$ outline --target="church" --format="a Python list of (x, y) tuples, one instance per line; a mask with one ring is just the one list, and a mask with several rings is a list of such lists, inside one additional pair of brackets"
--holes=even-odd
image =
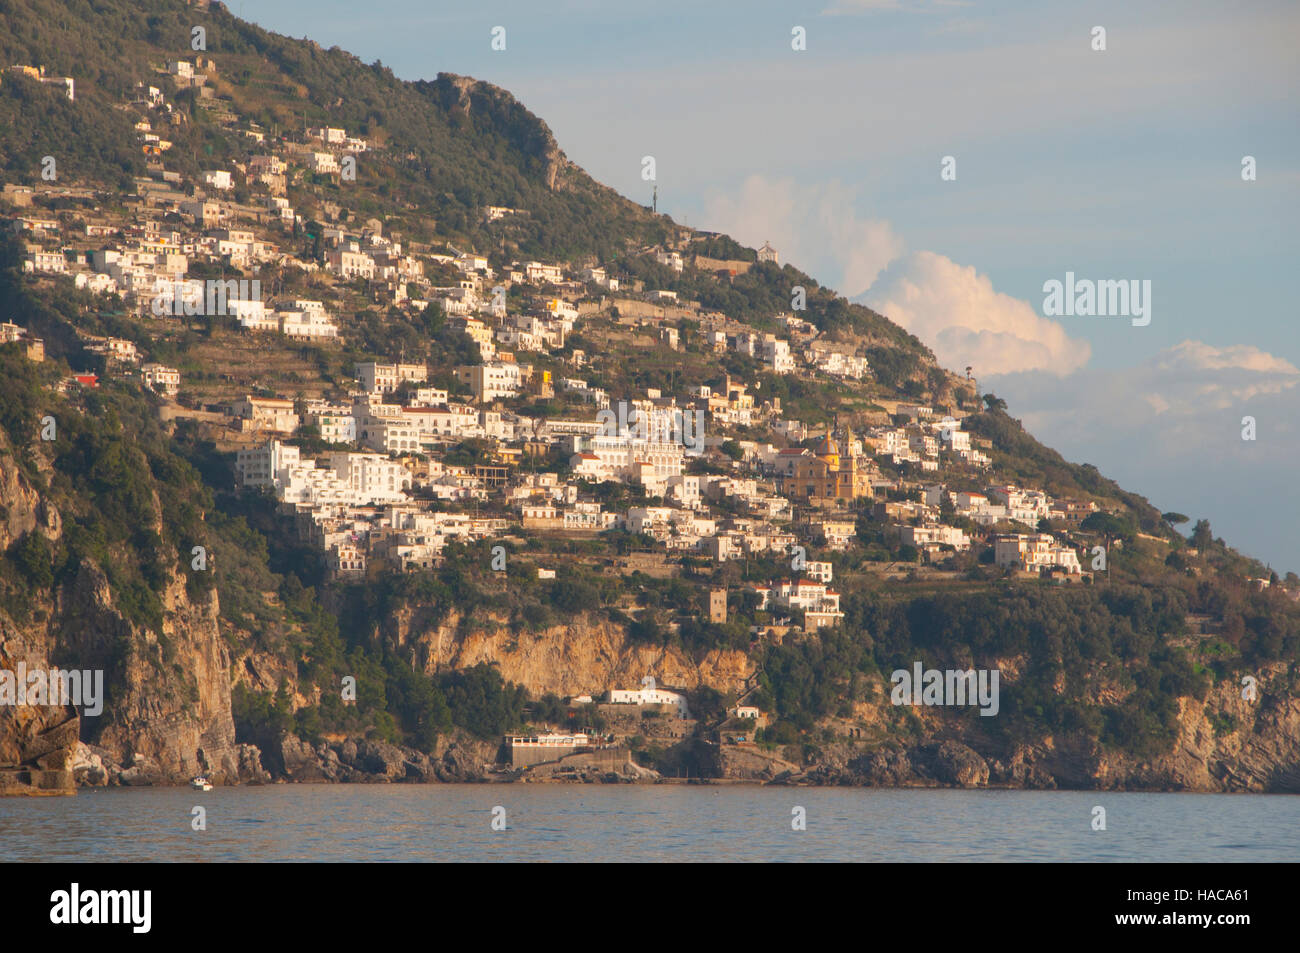
[(794, 502), (822, 503), (836, 501), (850, 501), (872, 497), (871, 479), (874, 469), (871, 460), (856, 451), (856, 440), (851, 429), (846, 427), (842, 434), (843, 454), (834, 437), (835, 431), (828, 432), (812, 451), (799, 459), (785, 485), (786, 495)]

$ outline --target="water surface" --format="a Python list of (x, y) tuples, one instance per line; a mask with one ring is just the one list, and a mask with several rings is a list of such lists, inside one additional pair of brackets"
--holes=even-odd
[[(1300, 860), (1300, 796), (657, 785), (510, 785), (284, 785), (220, 788), (204, 793), (184, 788), (83, 789), (73, 798), (0, 798), (0, 858), (21, 861), (676, 861), (1097, 861), (1255, 862)], [(192, 808), (206, 808), (207, 830), (192, 831)], [(1092, 830), (1093, 806), (1106, 808), (1106, 831)], [(505, 808), (506, 830), (492, 830), (493, 807)], [(806, 830), (792, 830), (793, 808), (805, 809)]]

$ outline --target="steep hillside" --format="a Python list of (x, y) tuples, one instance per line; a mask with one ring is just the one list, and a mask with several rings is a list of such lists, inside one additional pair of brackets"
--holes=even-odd
[[(1297, 591), (1199, 525), (1191, 542), (1176, 528), (1186, 521), (1040, 444), (993, 395), (939, 366), (923, 343), (882, 316), (724, 236), (695, 233), (604, 188), (567, 159), (546, 125), (503, 89), (461, 76), (403, 83), (388, 68), (240, 22), (222, 5), (160, 0), (0, 0), (0, 61), (36, 68), (0, 76), (0, 177), (13, 233), (0, 241), (0, 315), (26, 335), (0, 347), (0, 664), (103, 670), (104, 712), (0, 706), (0, 790), (66, 792), (78, 784), (179, 782), (203, 771), (218, 781), (484, 779), (506, 733), (562, 727), (614, 738), (643, 768), (804, 783), (933, 784), (1295, 791), (1300, 788), (1300, 606)], [(265, 431), (229, 408), (247, 398), (282, 398), (296, 420), (316, 401), (342, 408), (357, 389), (358, 363), (423, 364), (423, 372), (376, 398), (427, 401), (395, 410), (473, 416), (476, 434), (374, 453), (423, 482), (409, 498), (419, 515), (493, 527), (455, 537), (426, 562), (398, 563), (399, 518), (368, 498), (356, 522), (388, 520), (362, 568), (330, 562), (363, 534), (314, 521), (307, 502), (240, 482), (238, 458), (270, 440), (319, 459), (359, 447), (310, 425)], [(707, 446), (677, 475), (713, 484), (687, 507), (633, 479), (577, 479), (573, 438), (595, 421), (593, 394), (711, 409)], [(251, 329), (232, 314), (159, 314), (120, 268), (112, 288), (93, 289), (128, 243), (152, 260), (173, 250), (191, 280), (255, 279), (277, 303), (327, 303), (337, 334), (306, 338), (263, 327)], [(528, 391), (469, 403), (483, 343), (456, 304), (502, 289), (501, 308), (541, 330), (496, 326), (532, 375)], [(930, 668), (1002, 672), (1000, 715), (894, 704), (889, 679), (919, 662)], [(820, 505), (791, 491), (770, 460), (802, 453), (803, 464), (869, 458), (873, 483)], [(764, 599), (806, 557), (834, 575), (835, 616), (825, 629)], [(691, 728), (581, 700), (651, 674), (690, 701)], [(1087, 573), (1017, 572), (996, 561), (998, 535), (1025, 536), (1087, 560)], [(652, 509), (765, 544), (726, 554), (649, 523)], [(1044, 505), (979, 521), (952, 499), (1032, 487)], [(332, 170), (318, 128), (358, 139), (355, 180)], [(394, 274), (343, 273), (343, 252), (355, 234)], [(160, 396), (137, 368), (143, 358), (177, 373), (178, 392)], [(965, 458), (937, 448), (944, 418), (970, 438)], [(549, 347), (534, 341), (571, 302), (573, 324)], [(939, 526), (965, 545), (906, 543)], [(826, 371), (818, 347), (867, 370)], [(181, 59), (202, 71), (201, 84), (167, 72)], [(505, 278), (546, 262), (558, 279)], [(762, 709), (762, 726), (731, 715), (742, 703)], [(547, 444), (538, 433), (557, 420), (572, 430)], [(74, 77), (75, 99), (42, 78)], [(190, 48), (193, 27), (205, 28), (206, 49)], [(264, 246), (251, 260), (229, 246)]]

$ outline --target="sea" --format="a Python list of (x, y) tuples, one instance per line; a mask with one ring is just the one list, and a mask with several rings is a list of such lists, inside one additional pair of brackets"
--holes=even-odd
[(194, 790), (183, 788), (81, 789), (74, 798), (0, 798), (0, 841), (4, 862), (192, 862), (719, 862), (1172, 862), (1229, 863), (1300, 860), (1300, 797), (1284, 795), (937, 790), (665, 784), (653, 785), (497, 784), (483, 785), (277, 785)]

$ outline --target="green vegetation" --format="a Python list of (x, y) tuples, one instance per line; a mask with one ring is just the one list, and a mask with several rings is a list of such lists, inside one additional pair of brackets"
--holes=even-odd
[[(1172, 644), (1184, 635), (1187, 610), (1202, 610), (1178, 589), (1117, 586), (1098, 589), (1029, 588), (921, 597), (892, 592), (856, 595), (845, 602), (847, 626), (794, 643), (767, 647), (762, 657), (761, 690), (754, 702), (779, 717), (766, 739), (794, 739), (828, 715), (846, 715), (852, 701), (866, 699), (866, 676), (906, 669), (921, 660), (927, 668), (1000, 668), (1006, 659), (1023, 658), (1018, 679), (1002, 683), (1002, 717), (972, 726), (1013, 741), (1026, 742), (1044, 734), (1078, 735), (1142, 758), (1165, 753), (1175, 738), (1178, 697), (1204, 698), (1209, 686), (1207, 666), (1223, 674), (1232, 669), (1220, 643), (1191, 653)], [(1300, 651), (1300, 613), (1268, 611), (1255, 599), (1256, 609), (1242, 612), (1244, 630), (1235, 642), (1238, 661), (1253, 665), (1266, 658), (1295, 658)], [(1098, 699), (1100, 687), (1112, 689), (1122, 700), (1107, 704)]]

